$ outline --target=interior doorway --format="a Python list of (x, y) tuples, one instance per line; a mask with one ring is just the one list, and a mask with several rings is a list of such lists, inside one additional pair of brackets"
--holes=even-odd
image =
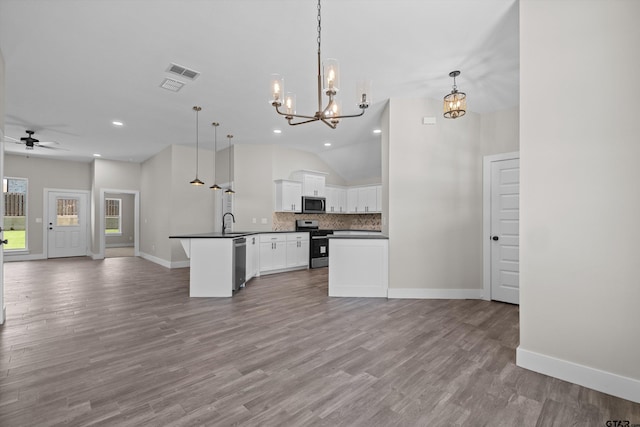
[(519, 305), (519, 159), (519, 153), (507, 153), (485, 157), (483, 167), (483, 212), (484, 216), (483, 231), (483, 298), (487, 300), (495, 300)]
[(139, 191), (133, 190), (111, 189), (100, 189), (100, 227), (98, 231), (100, 244), (100, 257), (105, 258), (135, 256), (139, 256)]

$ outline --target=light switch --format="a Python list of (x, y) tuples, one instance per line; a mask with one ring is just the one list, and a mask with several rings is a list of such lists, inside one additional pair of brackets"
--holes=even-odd
[(255, 224), (257, 223), (257, 219), (256, 218), (252, 218), (252, 223)]
[(435, 125), (436, 123), (436, 117), (423, 117), (423, 125)]
[(267, 224), (267, 218), (262, 218), (261, 220), (261, 224)]
[(42, 223), (42, 218), (35, 218), (35, 222), (38, 223)]

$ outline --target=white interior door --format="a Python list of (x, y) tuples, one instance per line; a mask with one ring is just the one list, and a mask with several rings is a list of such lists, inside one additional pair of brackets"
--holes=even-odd
[(491, 162), (491, 295), (491, 299), (515, 304), (519, 304), (519, 158)]
[(47, 247), (48, 251), (47, 258), (82, 256), (87, 256), (88, 212), (88, 198), (86, 192), (48, 191)]

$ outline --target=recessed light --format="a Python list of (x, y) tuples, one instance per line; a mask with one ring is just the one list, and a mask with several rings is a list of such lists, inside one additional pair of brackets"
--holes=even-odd
[(120, 121), (112, 121), (112, 125), (119, 127), (124, 126), (124, 123)]
[(101, 157), (101, 154), (95, 153), (94, 152), (93, 157)]
[(324, 145), (326, 147), (330, 147), (332, 144), (329, 142), (325, 142)]
[(383, 131), (380, 129), (374, 129), (373, 132), (375, 134), (379, 134)]
[(280, 129), (275, 129), (274, 128), (273, 133), (277, 134), (281, 134), (282, 132), (282, 130)]

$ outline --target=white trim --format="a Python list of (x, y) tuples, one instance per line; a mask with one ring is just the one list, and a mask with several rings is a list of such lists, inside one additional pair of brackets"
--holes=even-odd
[(182, 261), (170, 262), (155, 256), (142, 252), (140, 252), (138, 256), (144, 259), (170, 269), (177, 268), (185, 268), (190, 266), (190, 260)]
[(437, 289), (415, 288), (388, 288), (388, 298), (409, 299), (482, 299), (482, 289)]
[(46, 257), (44, 253), (36, 254), (14, 254), (8, 255), (6, 252), (4, 255), (4, 262), (24, 261), (41, 260), (46, 259)]
[(516, 349), (516, 365), (530, 370), (589, 388), (618, 397), (635, 402), (640, 403), (640, 381), (636, 379), (625, 377), (620, 375), (549, 356), (524, 349), (520, 346)]
[(140, 191), (136, 190), (113, 189), (105, 188), (100, 188), (99, 209), (99, 232), (97, 233), (99, 242), (98, 249), (102, 260), (104, 257), (106, 240), (104, 231), (105, 227), (105, 194), (107, 193), (134, 194), (134, 256), (143, 256), (139, 249), (140, 241)]
[(134, 243), (113, 243), (111, 244), (105, 244), (105, 248), (110, 248), (129, 247), (135, 247)]
[(511, 152), (485, 156), (483, 158), (483, 240), (483, 288), (480, 298), (488, 301), (491, 300), (491, 208), (491, 162), (517, 159), (521, 158), (519, 152)]

